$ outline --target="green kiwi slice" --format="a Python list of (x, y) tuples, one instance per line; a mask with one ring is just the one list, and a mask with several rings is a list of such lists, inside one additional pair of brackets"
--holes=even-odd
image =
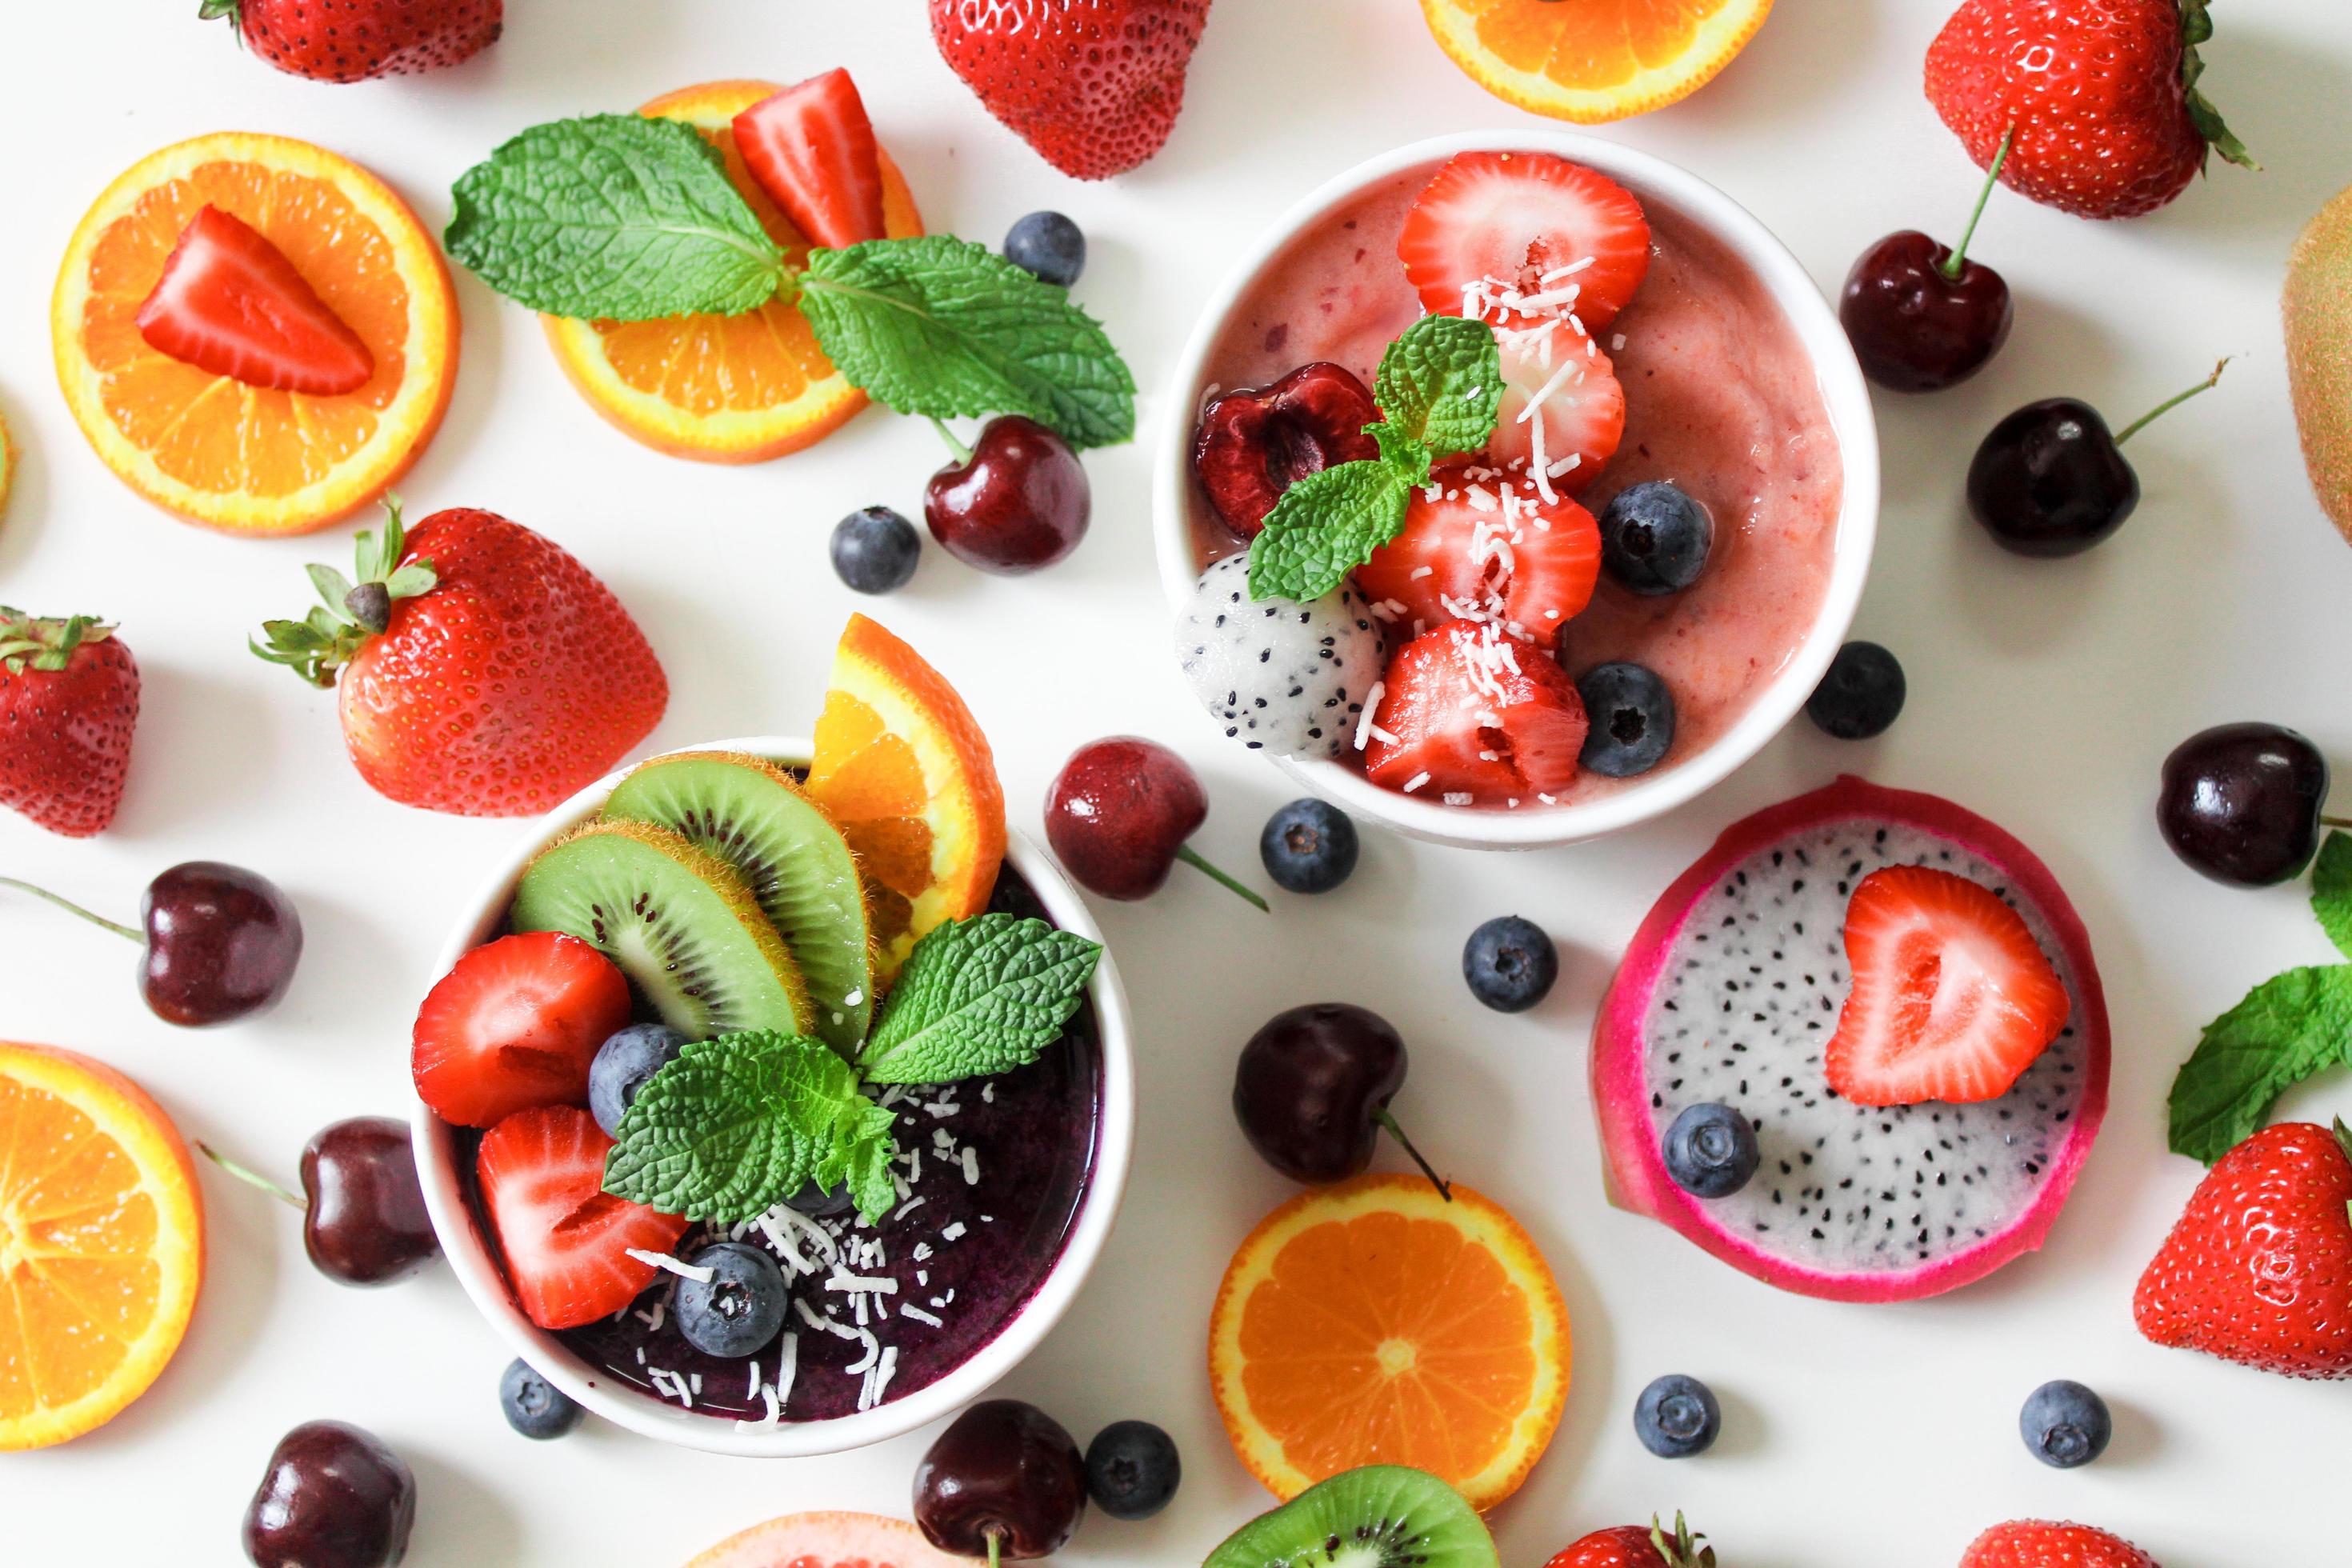
[(807, 990), (790, 952), (734, 868), (672, 831), (637, 822), (599, 822), (582, 826), (541, 851), (524, 872), (509, 917), (515, 931), (554, 931), (579, 936), (612, 958), (667, 1024), (697, 1040), (749, 1028), (807, 1035), (813, 1027)]
[(740, 753), (683, 753), (646, 763), (626, 776), (606, 802), (606, 820), (636, 820), (669, 829), (733, 866), (793, 954), (814, 1006), (815, 1037), (853, 1060), (865, 1042), (871, 1020), (875, 988), (868, 920), (857, 863), (842, 834), (786, 772), (763, 759)]
[(1492, 1536), (1474, 1509), (1449, 1485), (1425, 1471), (1400, 1466), (1369, 1466), (1338, 1474), (1238, 1530), (1208, 1556), (1203, 1568), (1500, 1568)]

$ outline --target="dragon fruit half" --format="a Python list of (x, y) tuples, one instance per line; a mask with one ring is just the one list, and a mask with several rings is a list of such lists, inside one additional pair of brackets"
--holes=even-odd
[(1248, 556), (1246, 552), (1223, 558), (1205, 569), (1175, 626), (1176, 653), (1196, 695), (1232, 739), (1276, 755), (1334, 757), (1349, 744), (1368, 695), (1380, 679), (1383, 657), (1382, 637), (1360, 595), (1349, 585), (1307, 604), (1279, 598), (1252, 601), (1247, 586)]

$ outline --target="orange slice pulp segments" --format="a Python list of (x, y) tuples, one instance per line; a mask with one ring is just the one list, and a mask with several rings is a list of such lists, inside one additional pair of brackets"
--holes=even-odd
[[(452, 287), (437, 245), (404, 202), (375, 176), (341, 156), (292, 138), (225, 132), (164, 148), (132, 166), (97, 199), (69, 241), (51, 303), (53, 346), (59, 383), (77, 421), (104, 463), (142, 496), (186, 519), (229, 531), (277, 534), (314, 531), (367, 506), (404, 471), (436, 428), (448, 403), (458, 358), (458, 321)], [(245, 384), (162, 354), (142, 338), (134, 320), (187, 223), (208, 203), (260, 230), (372, 351), (375, 374), (355, 393), (311, 397)]]
[(990, 747), (967, 706), (945, 679), (896, 636), (861, 615), (852, 615), (838, 646), (826, 700), (816, 726), (807, 792), (829, 813), (857, 856), (867, 883), (880, 978), (894, 975), (919, 938), (942, 921), (979, 914), (989, 903), (1005, 849), (1004, 803)]
[(203, 1272), (201, 1200), (188, 1151), (165, 1114), (142, 1090), (110, 1068), (68, 1052), (0, 1041), (0, 1451), (37, 1448), (65, 1441), (105, 1423), (149, 1386), (175, 1352), (191, 1315)]
[(1496, 96), (1536, 112), (1586, 124), (1614, 121), (1668, 106), (1701, 88), (1744, 48), (1770, 12), (1772, 0), (1422, 0), (1425, 18), (1441, 46), (1459, 67)]
[[(754, 310), (732, 317), (707, 315), (623, 323), (541, 317), (546, 334), (565, 374), (601, 416), (634, 438), (669, 455), (716, 462), (746, 463), (767, 460), (814, 444), (866, 405), (867, 396), (835, 370), (794, 302), (781, 296)], [(730, 175), (772, 237), (798, 261), (808, 243), (751, 180), (732, 143), (732, 116), (779, 90), (775, 83), (741, 79), (704, 84), (659, 97), (641, 107), (644, 115), (681, 120), (705, 132), (723, 152)], [(893, 237), (921, 234), (921, 220), (900, 173), (886, 153), (881, 156), (887, 224)]]
[(1568, 1316), (1552, 1273), (1525, 1232), (1497, 1204), (1456, 1184), (1451, 1204), (1421, 1176), (1370, 1175), (1297, 1196), (1269, 1215), (1235, 1252), (1212, 1313), (1209, 1361), (1214, 1400), (1240, 1459), (1259, 1480), (1285, 1500), (1336, 1473), (1370, 1463), (1412, 1466), (1444, 1479), (1484, 1512), (1517, 1489), (1552, 1436), (1563, 1409), (1571, 1357)]

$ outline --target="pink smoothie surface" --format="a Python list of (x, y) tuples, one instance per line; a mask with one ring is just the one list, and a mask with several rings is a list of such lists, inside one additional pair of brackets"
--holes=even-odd
[[(1763, 282), (1733, 253), (1679, 213), (1638, 191), (1653, 231), (1653, 263), (1642, 289), (1599, 337), (1624, 390), (1628, 417), (1621, 450), (1576, 496), (1597, 517), (1618, 490), (1644, 480), (1669, 479), (1710, 508), (1717, 531), (1706, 574), (1681, 595), (1643, 598), (1602, 576), (1591, 606), (1560, 632), (1562, 658), (1574, 675), (1612, 659), (1643, 663), (1665, 679), (1677, 703), (1676, 738), (1662, 769), (1699, 753), (1723, 736), (1797, 652), (1817, 617), (1830, 582), (1844, 475), (1839, 447), (1811, 363), (1793, 327)], [(1241, 297), (1210, 354), (1200, 395), (1265, 384), (1307, 362), (1333, 361), (1370, 384), (1382, 350), (1423, 311), (1395, 252), (1404, 216), (1439, 164), (1404, 172), (1335, 210), (1275, 256)], [(1202, 563), (1242, 547), (1195, 486), (1192, 500), (1193, 535)], [(1580, 800), (1634, 784), (1586, 773), (1555, 799)]]

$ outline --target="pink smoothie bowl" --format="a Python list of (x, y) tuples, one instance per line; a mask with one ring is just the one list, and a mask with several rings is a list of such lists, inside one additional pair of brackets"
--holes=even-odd
[(1162, 405), (1153, 489), (1155, 547), (1159, 570), (1171, 611), (1181, 612), (1212, 553), (1196, 521), (1205, 507), (1192, 465), (1195, 425), (1211, 388), (1211, 367), (1235, 316), (1298, 237), (1401, 176), (1469, 151), (1548, 153), (1591, 167), (1623, 185), (1654, 212), (1663, 207), (1742, 264), (1785, 318), (1813, 378), (1843, 469), (1826, 582), (1815, 614), (1780, 665), (1712, 739), (1649, 773), (1583, 798), (1505, 809), (1460, 805), (1380, 786), (1345, 761), (1273, 756), (1305, 788), (1352, 815), (1422, 840), (1470, 848), (1542, 848), (1591, 839), (1653, 819), (1698, 796), (1752, 757), (1797, 714), (1825, 672), (1852, 624), (1871, 563), (1881, 499), (1877, 429), (1866, 385), (1835, 312), (1797, 259), (1757, 218), (1717, 188), (1675, 164), (1609, 141), (1574, 132), (1522, 128), (1454, 134), (1404, 145), (1361, 163), (1305, 196), (1242, 257), (1208, 302), (1177, 363)]

